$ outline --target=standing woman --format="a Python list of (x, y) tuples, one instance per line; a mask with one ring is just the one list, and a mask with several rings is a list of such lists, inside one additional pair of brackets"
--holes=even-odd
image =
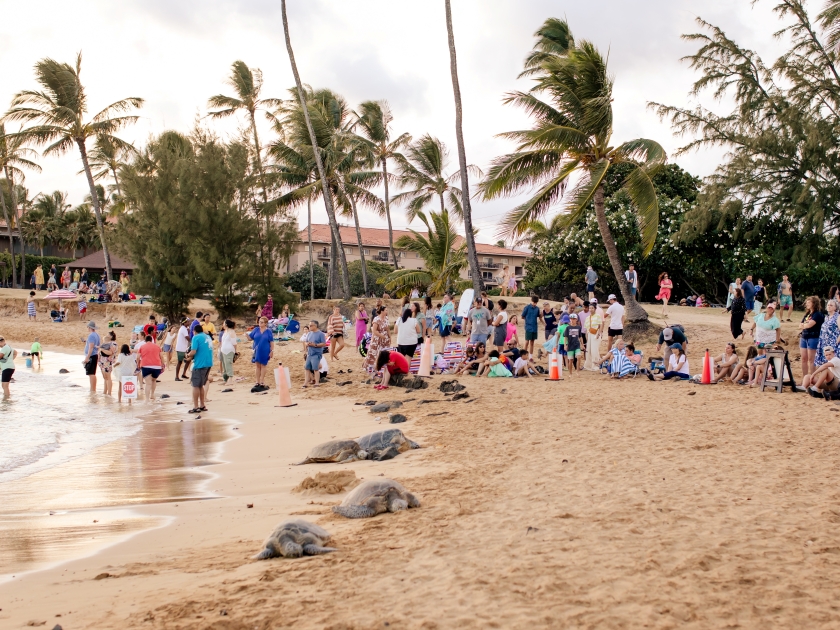
[(359, 302), (357, 306), (357, 310), (355, 313), (355, 322), (356, 344), (357, 349), (360, 345), (367, 331), (368, 321), (369, 317), (363, 302)]
[(734, 292), (734, 297), (730, 306), (726, 310), (731, 311), (730, 329), (734, 340), (744, 336), (744, 332), (742, 326), (746, 313), (746, 302), (743, 296), (743, 292), (740, 288), (736, 288)]
[(814, 362), (820, 338), (820, 334), (825, 318), (822, 308), (822, 300), (817, 296), (810, 296), (805, 301), (805, 313), (799, 327), (801, 331), (800, 336), (800, 345), (803, 377), (814, 372)]
[(817, 367), (825, 363), (826, 359), (823, 351), (826, 347), (830, 347), (834, 348), (836, 356), (840, 350), (838, 348), (840, 337), (840, 326), (838, 326), (838, 317), (840, 309), (840, 304), (836, 298), (827, 301), (826, 308), (827, 313), (822, 326), (816, 353), (814, 360), (814, 366)]
[(501, 284), (500, 296), (508, 296), (508, 287), (510, 278), (509, 269), (509, 265), (504, 265), (502, 273)]
[(499, 299), (498, 304), (500, 309), (493, 321), (494, 330), (493, 335), (493, 343), (500, 355), (504, 351), (504, 347), (507, 336), (507, 331), (508, 315), (506, 311), (507, 303), (505, 299)]
[(176, 336), (178, 330), (178, 326), (173, 324), (169, 328), (165, 335), (160, 335), (160, 342), (162, 345), (162, 349), (167, 358), (166, 365), (167, 367), (171, 366), (172, 359)]
[(255, 364), (255, 384), (250, 391), (253, 393), (258, 393), (269, 389), (265, 382), (267, 371), (267, 366), (273, 355), (274, 343), (273, 332), (267, 328), (268, 318), (261, 315), (259, 322), (259, 327), (252, 330), (248, 335), (253, 341), (254, 355), (251, 362)]
[(385, 348), (389, 348), (391, 344), (387, 313), (387, 307), (382, 306), (376, 311), (376, 316), (371, 325), (371, 339), (367, 350), (367, 354), (363, 363), (363, 368), (370, 372), (375, 371), (375, 367), (380, 351)]
[(139, 364), (138, 366), (141, 370), (141, 376), (145, 382), (145, 392), (146, 400), (153, 401), (157, 380), (160, 376), (164, 368), (163, 357), (161, 347), (154, 343), (152, 335), (146, 335), (145, 342), (138, 352)]
[(659, 275), (658, 281), (660, 290), (655, 299), (661, 299), (663, 304), (662, 316), (667, 316), (668, 314), (667, 308), (671, 295), (671, 291), (673, 287), (673, 284), (667, 272), (664, 272)]
[(412, 302), (411, 309), (412, 317), (416, 319), (420, 327), (420, 331), (418, 335), (418, 345), (423, 343), (423, 339), (426, 334), (426, 322), (425, 317), (418, 302)]
[(736, 289), (740, 289), (741, 282), (741, 278), (736, 278), (734, 282), (730, 283), (728, 291), (727, 301), (726, 306), (727, 311), (731, 308), (733, 300), (735, 299)]
[(405, 308), (401, 316), (398, 321), (397, 336), (398, 352), (410, 360), (414, 356), (418, 343), (418, 336), (421, 332), (421, 327), (416, 318), (414, 317), (410, 308)]
[(233, 379), (234, 375), (233, 365), (236, 354), (237, 338), (234, 321), (229, 319), (224, 321), (220, 345), (220, 354), (223, 380), (227, 384), (229, 380)]
[(435, 317), (433, 305), (431, 297), (427, 295), (425, 298), (424, 307), (425, 329), (425, 336), (431, 337), (434, 330)]
[(115, 332), (112, 330), (105, 336), (105, 342), (100, 345), (99, 358), (99, 363), (100, 371), (103, 377), (104, 386), (103, 393), (107, 395), (112, 395), (112, 372), (118, 349)]

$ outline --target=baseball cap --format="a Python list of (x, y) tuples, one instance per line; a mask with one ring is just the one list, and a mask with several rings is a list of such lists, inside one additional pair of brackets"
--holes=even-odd
[(596, 298), (593, 298), (590, 300), (590, 304), (597, 304), (598, 302)]
[(664, 341), (665, 340), (671, 340), (673, 337), (673, 330), (670, 328), (665, 328), (662, 333)]
[(568, 323), (570, 322), (570, 318), (569, 315), (564, 313), (561, 317), (561, 323)]
[(616, 300), (617, 299), (615, 294), (609, 294), (607, 301), (614, 300)]
[(682, 346), (680, 343), (676, 343), (671, 346), (671, 349), (676, 350), (682, 350)]
[(570, 315), (570, 319), (578, 319), (578, 315), (574, 313)]

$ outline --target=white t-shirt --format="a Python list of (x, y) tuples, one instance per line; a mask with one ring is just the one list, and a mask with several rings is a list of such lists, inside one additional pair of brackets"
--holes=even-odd
[(324, 374), (328, 373), (329, 369), (329, 366), (325, 357), (322, 355), (319, 365), (319, 372)]
[(826, 363), (833, 365), (830, 369), (836, 378), (840, 380), (840, 357), (835, 356), (835, 357)]
[(189, 331), (188, 328), (182, 325), (179, 329), (177, 334), (176, 349), (175, 347), (176, 352), (188, 352), (190, 349)]
[(416, 328), (418, 323), (416, 318), (411, 317), (404, 321), (400, 318), (398, 318), (397, 323), (398, 328), (397, 333), (397, 345), (410, 345), (417, 344), (418, 340), (418, 335)]
[(682, 366), (679, 370), (678, 365), (677, 356), (675, 353), (671, 353), (669, 361), (669, 371), (675, 371), (684, 374), (689, 375), (689, 365), (687, 357), (684, 355), (679, 358), (684, 359), (684, 363), (683, 361)]
[(517, 372), (520, 368), (527, 367), (529, 362), (527, 359), (519, 358), (515, 359), (517, 360), (514, 363), (514, 371)]
[(134, 354), (125, 355), (121, 353), (118, 353), (115, 365), (115, 371), (118, 377), (124, 377), (133, 376), (137, 370), (136, 362), (136, 358)]
[(624, 307), (616, 301), (607, 309), (606, 314), (610, 316), (609, 330), (618, 330), (623, 329), (623, 320), (625, 311)]
[[(638, 288), (638, 275), (636, 271), (633, 271), (632, 276), (632, 288)], [(625, 277), (628, 283), (631, 281), (631, 273), (628, 269), (625, 273)]]
[(169, 345), (171, 346), (176, 336), (176, 333), (171, 332), (167, 332), (165, 336), (163, 344), (165, 345)]
[(221, 342), (220, 350), (222, 354), (229, 354), (235, 352), (236, 347), (235, 345), (236, 337), (236, 333), (234, 330), (226, 329), (223, 334)]
[(495, 316), (499, 318), (499, 324), (496, 325), (503, 325), (507, 323), (509, 318), (507, 313), (504, 309), (503, 311), (501, 311)]

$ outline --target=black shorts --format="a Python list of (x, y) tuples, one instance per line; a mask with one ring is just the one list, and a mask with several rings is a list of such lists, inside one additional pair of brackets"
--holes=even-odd
[(330, 336), (334, 339), (342, 338), (344, 337), (343, 333), (335, 333)]
[(2, 370), (2, 376), (0, 376), (1, 383), (8, 383), (10, 382), (15, 371), (15, 368), (10, 368)]
[(31, 355), (29, 356), (34, 357), (38, 357), (40, 356), (40, 352), (33, 352), (29, 354)]
[(204, 387), (207, 383), (209, 376), (210, 370), (210, 366), (205, 368), (193, 368), (191, 375), (191, 383), (192, 387), (197, 388)]
[(91, 355), (85, 365), (85, 371), (86, 375), (91, 376), (95, 376), (98, 364), (98, 354), (93, 354), (95, 355)]
[(149, 367), (151, 368), (141, 367), (141, 374), (144, 379), (145, 378), (151, 375), (154, 379), (158, 379), (161, 373), (162, 369), (158, 368)]
[(621, 329), (608, 329), (608, 336), (610, 337), (623, 336), (623, 328)]
[(407, 344), (405, 345), (398, 345), (397, 348), (399, 353), (409, 358), (409, 361), (414, 355), (418, 344)]

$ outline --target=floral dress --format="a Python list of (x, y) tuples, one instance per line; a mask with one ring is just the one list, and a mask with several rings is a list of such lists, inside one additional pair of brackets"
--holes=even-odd
[[(98, 358), (98, 362), (102, 373), (111, 373), (114, 366), (116, 349), (117, 343), (112, 342), (101, 343)], [(106, 351), (109, 354), (105, 354)]]
[(373, 372), (379, 352), (383, 349), (391, 346), (391, 341), (387, 316), (381, 315), (375, 318), (371, 325), (371, 339), (367, 350), (367, 354), (363, 363), (363, 367), (366, 371)]
[(826, 361), (823, 350), (827, 347), (833, 347), (836, 354), (840, 352), (840, 326), (838, 326), (838, 317), (840, 314), (836, 313), (833, 316), (826, 318), (823, 324), (814, 361), (815, 366), (823, 365)]

